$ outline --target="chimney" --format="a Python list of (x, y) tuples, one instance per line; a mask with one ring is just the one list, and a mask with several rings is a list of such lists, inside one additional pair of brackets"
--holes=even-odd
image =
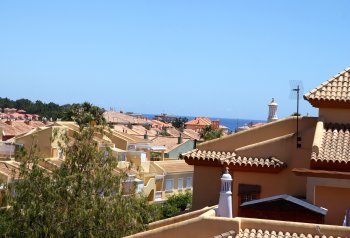
[(221, 188), (219, 202), (217, 212), (217, 216), (222, 217), (232, 218), (232, 191), (231, 193), (232, 178), (230, 174), (229, 175), (229, 170), (226, 166), (226, 170), (224, 174), (222, 175), (221, 180)]
[(12, 120), (10, 119), (8, 119), (5, 123), (9, 125), (12, 125)]
[(144, 136), (144, 139), (147, 140), (148, 140), (148, 136), (147, 131), (146, 129)]
[(193, 149), (196, 149), (197, 145), (197, 139), (195, 139), (193, 145)]
[(278, 105), (273, 97), (272, 99), (269, 105), (268, 104), (269, 110), (268, 115), (267, 122), (271, 122), (276, 121), (278, 120), (277, 113), (277, 109)]
[(182, 134), (181, 132), (178, 138), (178, 144), (182, 144), (183, 140), (182, 138)]

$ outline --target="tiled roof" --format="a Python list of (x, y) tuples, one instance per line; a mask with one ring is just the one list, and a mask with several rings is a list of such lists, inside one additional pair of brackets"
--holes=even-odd
[(207, 151), (203, 151), (196, 149), (189, 152), (180, 155), (180, 158), (188, 160), (207, 161), (217, 162), (225, 166), (231, 166), (229, 165), (238, 166), (247, 166), (254, 167), (252, 166), (261, 167), (278, 168), (282, 168), (286, 167), (286, 164), (274, 157), (266, 158), (257, 158), (237, 156), (234, 152), (225, 152)]
[(317, 234), (317, 233), (312, 234), (291, 232), (287, 232), (271, 230), (271, 231), (267, 230), (257, 229), (251, 229), (245, 228), (247, 229), (240, 229), (239, 233), (237, 234), (236, 235), (234, 231), (231, 231), (224, 233), (220, 235), (214, 236), (214, 238), (335, 238), (339, 236), (332, 236), (322, 235), (322, 233)]
[(184, 129), (183, 134), (190, 137), (192, 139), (194, 139), (199, 140), (200, 138), (200, 134), (197, 132), (191, 129)]
[(104, 112), (103, 115), (107, 122), (111, 123), (120, 124), (150, 124), (152, 123), (148, 120), (143, 119), (131, 116), (123, 113), (111, 111), (106, 111), (108, 112)]
[(202, 126), (211, 125), (211, 120), (209, 118), (203, 117), (196, 117), (196, 118), (190, 121), (185, 123), (185, 125), (197, 125)]
[[(159, 136), (152, 139), (150, 138), (152, 142), (152, 145), (159, 146), (165, 146), (166, 148), (165, 154), (172, 150), (178, 146), (179, 146), (178, 141), (178, 137), (167, 137)], [(183, 143), (187, 142), (189, 140), (187, 139), (183, 139), (182, 142)]]
[(15, 136), (26, 133), (37, 127), (44, 126), (45, 124), (39, 121), (32, 121), (27, 124), (22, 120), (18, 121), (12, 121), (10, 125), (2, 121), (0, 121), (0, 125), (3, 129), (3, 132), (4, 136)]
[(185, 161), (181, 160), (176, 160), (172, 161), (171, 160), (167, 161), (157, 161), (153, 163), (157, 164), (160, 167), (167, 173), (171, 173), (188, 172), (193, 172), (194, 169), (192, 165), (188, 165)]
[(307, 100), (312, 100), (331, 101), (336, 102), (334, 101), (343, 102), (350, 102), (350, 68), (347, 68), (347, 69), (340, 73), (334, 76), (334, 77), (323, 83), (318, 87), (305, 94), (304, 97)]
[(172, 127), (172, 124), (168, 123), (165, 123), (158, 120), (152, 120), (152, 122), (153, 126), (166, 127)]
[(312, 152), (311, 159), (316, 162), (320, 161), (323, 162), (333, 162), (344, 163), (346, 164), (350, 162), (350, 124), (343, 125), (337, 124), (326, 124), (323, 130), (322, 141), (318, 153), (315, 151)]

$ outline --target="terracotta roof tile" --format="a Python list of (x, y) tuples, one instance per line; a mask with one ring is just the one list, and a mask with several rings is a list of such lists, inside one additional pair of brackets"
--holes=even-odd
[(105, 118), (108, 123), (123, 124), (151, 124), (151, 122), (149, 120), (145, 119), (143, 119), (131, 116), (123, 113), (111, 111), (108, 111), (103, 113), (104, 118)]
[[(150, 138), (152, 141), (152, 145), (159, 146), (164, 146), (166, 147), (166, 151), (165, 152), (167, 153), (172, 150), (179, 146), (178, 141), (178, 137), (167, 137), (159, 136), (152, 139)], [(182, 143), (184, 143), (188, 141), (188, 139), (183, 139)]]
[(337, 124), (325, 124), (325, 129), (324, 127), (322, 139), (321, 148), (319, 148), (319, 153), (313, 151), (310, 159), (316, 162), (319, 161), (346, 163), (350, 163), (350, 124), (343, 125)]
[(172, 161), (170, 160), (168, 161), (161, 161), (153, 162), (156, 164), (164, 170), (165, 172), (170, 173), (189, 172), (193, 172), (194, 169), (192, 165), (188, 165), (184, 160), (176, 160)]
[(222, 165), (229, 166), (229, 165), (244, 166), (268, 167), (275, 168), (282, 168), (286, 167), (286, 164), (274, 157), (266, 158), (257, 158), (237, 156), (234, 152), (225, 152), (207, 151), (203, 151), (196, 149), (189, 152), (180, 155), (180, 158), (185, 159), (192, 160), (215, 161), (221, 163)]
[(331, 236), (314, 233), (314, 234), (296, 232), (290, 231), (268, 230), (262, 229), (246, 228), (244, 229), (240, 229), (238, 234), (237, 234), (232, 230), (228, 232), (212, 237), (215, 238), (340, 238), (342, 237), (336, 236)]
[(211, 125), (211, 120), (209, 118), (203, 117), (196, 117), (196, 118), (190, 121), (185, 123), (185, 125), (200, 125), (202, 126)]
[(340, 73), (334, 76), (334, 77), (323, 83), (318, 87), (305, 94), (304, 97), (307, 100), (316, 100), (331, 101), (346, 102), (350, 102), (350, 68), (347, 68), (347, 69)]

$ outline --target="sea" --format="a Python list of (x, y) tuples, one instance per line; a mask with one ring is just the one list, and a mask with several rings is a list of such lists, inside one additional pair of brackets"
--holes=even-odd
[[(221, 125), (228, 127), (230, 131), (235, 131), (236, 129), (236, 128), (253, 123), (253, 124), (257, 123), (266, 122), (266, 120), (259, 120), (247, 119), (229, 118), (217, 118), (209, 117), (209, 119), (214, 120), (219, 120)], [(151, 120), (152, 119), (155, 117), (155, 114), (141, 114)], [(175, 116), (178, 117), (185, 117), (189, 119), (187, 120), (191, 120), (195, 118), (194, 116)]]

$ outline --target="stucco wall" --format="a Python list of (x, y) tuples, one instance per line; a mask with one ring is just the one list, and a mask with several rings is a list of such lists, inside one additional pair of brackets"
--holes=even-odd
[(350, 188), (341, 188), (322, 186), (316, 186), (314, 191), (315, 193), (315, 205), (318, 206), (323, 207), (328, 209), (328, 212), (325, 218), (325, 223), (327, 224), (342, 225), (343, 220), (344, 216), (345, 210), (350, 208)]
[(326, 108), (320, 108), (319, 111), (319, 117), (325, 122), (329, 122), (346, 123), (346, 124), (350, 123), (350, 110), (348, 109), (327, 108)]
[[(182, 173), (174, 173), (165, 175), (163, 185), (163, 190), (161, 191), (165, 191), (165, 196), (169, 196), (169, 195), (187, 191), (187, 190), (191, 191), (192, 190), (193, 182), (193, 172), (186, 172)], [(166, 180), (168, 179), (172, 179), (173, 181), (173, 188), (172, 192), (164, 190), (166, 189)], [(183, 180), (183, 188), (180, 190), (178, 190), (178, 182), (179, 178), (182, 178)], [(190, 186), (190, 188), (186, 188), (187, 186), (187, 178), (190, 177), (192, 178), (192, 183)], [(165, 199), (166, 197), (162, 198)]]
[(30, 152), (32, 145), (37, 145), (37, 149), (38, 155), (44, 158), (48, 158), (52, 156), (52, 145), (51, 147), (52, 131), (53, 129), (54, 128), (50, 127), (45, 129), (26, 136), (21, 137), (17, 139), (16, 138), (16, 143), (18, 143), (23, 144), (25, 149)]
[(108, 135), (108, 137), (112, 142), (113, 143), (114, 143), (116, 148), (124, 150), (127, 150), (128, 144), (129, 143), (125, 140), (113, 134), (109, 134), (111, 135)]
[(193, 186), (193, 192), (192, 209), (197, 210), (195, 209), (200, 209), (206, 206), (212, 206), (218, 204), (220, 188), (220, 179), (224, 170), (223, 168), (217, 167), (195, 166), (194, 165)]

